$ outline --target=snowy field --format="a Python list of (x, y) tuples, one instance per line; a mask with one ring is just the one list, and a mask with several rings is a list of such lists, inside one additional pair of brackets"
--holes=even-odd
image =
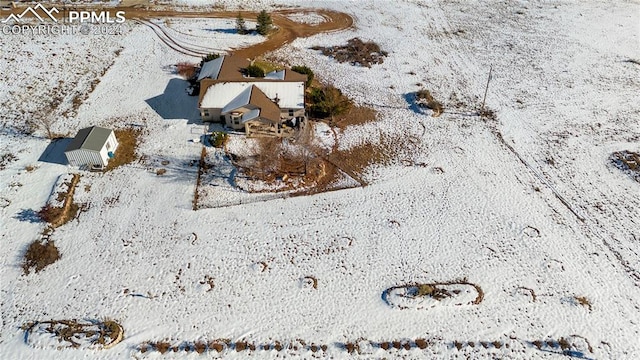
[[(173, 64), (198, 60), (175, 52), (158, 39), (149, 27), (132, 23), (126, 33), (116, 37), (57, 36), (49, 39), (0, 36), (0, 99), (2, 103), (0, 154), (16, 156), (0, 168), (0, 237), (2, 244), (0, 275), (0, 359), (247, 358), (470, 358), (547, 359), (573, 357), (591, 359), (639, 359), (640, 355), (640, 184), (608, 163), (611, 152), (625, 150), (640, 152), (640, 66), (628, 60), (640, 61), (639, 1), (485, 1), (441, 1), (416, 1), (290, 2), (304, 8), (327, 8), (352, 14), (355, 29), (294, 40), (274, 55), (312, 68), (320, 79), (334, 84), (357, 102), (377, 109), (378, 122), (349, 128), (338, 134), (343, 149), (385, 134), (419, 140), (421, 150), (389, 166), (372, 169), (367, 175), (370, 186), (314, 195), (193, 211), (192, 204), (202, 143), (194, 142), (208, 129), (198, 121), (197, 98), (188, 96)], [(59, 148), (38, 134), (27, 136), (19, 133), (25, 118), (51, 106), (56, 99), (54, 132), (66, 135), (91, 124), (116, 127), (133, 124), (144, 131), (138, 153), (146, 158), (104, 174), (82, 172), (65, 165)], [(39, 273), (22, 274), (22, 257), (27, 247), (46, 227), (35, 215), (70, 172), (82, 174), (74, 199), (85, 206), (78, 217), (52, 233), (62, 258)], [(100, 319), (115, 318), (125, 329), (125, 340), (109, 350), (59, 349), (55, 340), (26, 343), (21, 325), (33, 320)], [(239, 47), (231, 19), (189, 20), (159, 20), (175, 37), (201, 47), (227, 49)], [(309, 47), (341, 45), (354, 37), (377, 42), (389, 55), (383, 64), (364, 69), (337, 63)], [(141, 343), (165, 340), (175, 346), (217, 339), (262, 344), (293, 344), (285, 350), (210, 351), (204, 353), (140, 351)], [(445, 105), (445, 113), (437, 119), (418, 112), (406, 99), (422, 86)], [(413, 303), (411, 283), (449, 283), (441, 288), (457, 295), (445, 301)], [(493, 73), (486, 102), (496, 119), (474, 116), (482, 98), (490, 65)], [(385, 349), (384, 342), (412, 342), (408, 349)], [(245, 46), (262, 38), (245, 36)], [(359, 351), (350, 353), (348, 343), (357, 343)], [(314, 353), (310, 344), (327, 346)], [(415, 340), (427, 339), (423, 350)]]

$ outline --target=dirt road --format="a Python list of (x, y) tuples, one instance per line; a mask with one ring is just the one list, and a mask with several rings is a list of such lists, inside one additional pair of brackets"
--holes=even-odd
[[(308, 37), (316, 34), (347, 29), (353, 26), (353, 18), (347, 14), (334, 11), (318, 9), (311, 10), (297, 9), (289, 9), (287, 10), (277, 10), (270, 13), (273, 23), (278, 30), (269, 35), (267, 41), (244, 48), (235, 50), (233, 54), (249, 58), (255, 58), (271, 51), (275, 50), (299, 37)], [(168, 17), (177, 18), (236, 18), (239, 12), (246, 19), (255, 19), (258, 12), (240, 11), (194, 11), (162, 10), (127, 7), (121, 7), (98, 9), (92, 6), (85, 9), (81, 7), (72, 7), (75, 11), (85, 10), (108, 11), (112, 13), (124, 10), (126, 19), (141, 19), (145, 20)], [(325, 18), (324, 22), (315, 25), (298, 23), (286, 17), (290, 14), (307, 13), (312, 12)], [(27, 8), (20, 7), (7, 11), (0, 11), (0, 17), (5, 18), (11, 13), (18, 15)], [(63, 9), (64, 5), (58, 5), (57, 9)]]

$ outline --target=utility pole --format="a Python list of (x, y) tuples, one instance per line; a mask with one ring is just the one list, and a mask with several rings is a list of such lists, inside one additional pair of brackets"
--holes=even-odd
[(481, 107), (480, 114), (483, 114), (484, 112), (485, 102), (489, 86), (489, 84), (492, 78), (492, 66), (491, 64), (489, 73), (485, 90)]

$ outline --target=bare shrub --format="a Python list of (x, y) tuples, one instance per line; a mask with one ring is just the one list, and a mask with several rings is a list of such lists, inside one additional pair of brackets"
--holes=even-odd
[(640, 182), (640, 154), (633, 152), (624, 150), (624, 151), (614, 152), (610, 157), (611, 162), (618, 168), (623, 171), (630, 173), (636, 181)]
[(316, 278), (312, 276), (305, 276), (303, 279), (308, 281), (311, 286), (315, 289), (319, 288), (318, 287), (318, 282), (317, 278)]
[(4, 170), (8, 164), (19, 159), (12, 153), (5, 153), (0, 156), (0, 170)]
[(160, 352), (161, 354), (165, 354), (169, 349), (170, 348), (170, 344), (166, 341), (160, 341), (155, 344), (155, 346), (156, 350)]
[(199, 165), (197, 174), (196, 185), (194, 193), (194, 197), (192, 203), (192, 207), (193, 211), (198, 210), (198, 204), (199, 196), (198, 189), (201, 184), (202, 175), (206, 172), (207, 168), (206, 158), (207, 152), (204, 146), (201, 151), (201, 155), (198, 163)]
[(558, 345), (560, 346), (562, 350), (566, 350), (571, 348), (571, 345), (567, 339), (563, 337), (561, 337), (558, 341)]
[(53, 132), (53, 127), (60, 118), (53, 113), (58, 107), (62, 99), (54, 98), (49, 105), (39, 111), (35, 112), (28, 117), (26, 121), (27, 131), (30, 134), (40, 130), (45, 132), (45, 136), (49, 139), (54, 139), (61, 136)]
[(325, 47), (315, 46), (311, 48), (314, 50), (320, 50), (323, 55), (332, 57), (337, 61), (341, 63), (347, 62), (354, 66), (356, 65), (369, 67), (373, 64), (382, 64), (385, 57), (389, 54), (385, 51), (381, 50), (380, 46), (374, 42), (365, 42), (358, 38), (353, 38), (348, 40), (346, 45), (338, 45), (331, 47)]
[(349, 342), (345, 344), (345, 348), (349, 354), (354, 353), (356, 350), (356, 345), (353, 343)]
[(36, 240), (29, 245), (25, 254), (23, 265), (24, 274), (29, 274), (31, 269), (34, 268), (35, 272), (39, 272), (47, 266), (52, 264), (60, 258), (60, 254), (53, 240), (44, 241)]
[(415, 95), (416, 100), (416, 104), (421, 107), (427, 108), (433, 110), (433, 116), (436, 117), (440, 115), (443, 111), (443, 105), (434, 98), (429, 91), (430, 90), (422, 89), (417, 91)]
[(156, 175), (160, 176), (165, 174), (167, 170), (164, 168), (160, 168), (162, 169), (158, 169), (156, 172)]
[(257, 155), (240, 163), (244, 173), (251, 178), (268, 182), (273, 181), (277, 178), (281, 178), (285, 176), (300, 175), (304, 175), (306, 171), (306, 159), (303, 152), (302, 156), (299, 154), (294, 154), (284, 147), (282, 138), (268, 137), (255, 138), (256, 151)]
[(239, 341), (235, 343), (235, 348), (236, 352), (240, 352), (246, 349), (247, 347), (247, 343), (245, 342), (241, 342)]
[(196, 74), (197, 64), (190, 63), (186, 62), (181, 62), (177, 64), (176, 65), (176, 70), (178, 74), (179, 75), (186, 80), (192, 79), (195, 75)]
[(592, 304), (589, 299), (584, 296), (574, 296), (574, 298), (577, 302), (578, 304), (587, 308), (588, 308), (590, 312), (592, 309)]
[(63, 208), (59, 207), (55, 207), (49, 204), (47, 204), (38, 212), (38, 216), (44, 221), (48, 223), (53, 223), (57, 222), (60, 217), (62, 216), (63, 212)]
[(224, 349), (224, 344), (220, 342), (214, 342), (210, 344), (209, 347), (219, 353), (221, 353)]

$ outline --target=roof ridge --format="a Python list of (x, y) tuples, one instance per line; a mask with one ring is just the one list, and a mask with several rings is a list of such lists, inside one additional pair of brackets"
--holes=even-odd
[(89, 127), (90, 129), (90, 130), (80, 146), (80, 148), (84, 147), (85, 144), (90, 137), (94, 130), (95, 130), (96, 126), (94, 125)]

